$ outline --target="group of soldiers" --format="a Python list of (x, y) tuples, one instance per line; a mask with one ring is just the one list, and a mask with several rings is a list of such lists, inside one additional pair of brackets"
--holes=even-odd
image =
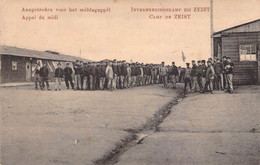
[[(125, 60), (121, 61), (116, 60), (103, 62), (89, 62), (85, 63), (82, 61), (77, 60), (73, 65), (73, 67), (70, 67), (70, 63), (66, 63), (66, 67), (62, 68), (59, 62), (58, 66), (55, 70), (55, 90), (61, 90), (62, 79), (65, 79), (65, 83), (68, 90), (70, 87), (75, 90), (111, 90), (122, 89), (139, 86), (154, 84), (163, 84), (163, 87), (167, 88), (171, 87), (176, 89), (176, 82), (184, 82), (184, 93), (190, 92), (199, 92), (203, 93), (207, 92), (212, 93), (214, 89), (222, 90), (226, 89), (228, 93), (233, 93), (233, 85), (232, 81), (233, 75), (233, 69), (234, 65), (231, 61), (229, 57), (223, 57), (223, 61), (216, 57), (213, 62), (212, 58), (208, 58), (207, 65), (205, 60), (198, 61), (196, 65), (195, 60), (192, 60), (192, 68), (189, 63), (186, 63), (187, 67), (185, 68), (177, 67), (173, 61), (171, 66), (165, 66), (165, 63), (157, 64), (127, 63)], [(43, 64), (40, 70), (38, 65), (35, 69), (35, 88), (38, 89), (38, 84), (43, 91), (46, 86), (49, 91), (50, 90), (49, 86), (48, 77), (49, 71), (46, 64)]]
[(230, 57), (223, 56), (223, 60), (216, 58), (213, 61), (212, 58), (208, 58), (207, 65), (205, 60), (198, 61), (196, 65), (196, 60), (192, 60), (192, 66), (191, 68), (189, 63), (186, 63), (187, 67), (181, 72), (181, 76), (185, 84), (184, 89), (184, 94), (188, 91), (205, 93), (208, 92), (211, 94), (213, 93), (213, 90), (225, 90), (231, 94), (233, 93), (233, 71), (234, 65), (231, 61)]
[[(179, 74), (174, 62), (172, 62), (172, 67), (165, 67), (163, 61), (161, 65), (159, 64), (146, 64), (135, 62), (137, 63), (127, 63), (125, 60), (121, 61), (116, 60), (104, 62), (90, 62), (86, 63), (77, 60), (73, 65), (73, 67), (70, 67), (70, 63), (66, 63), (66, 67), (62, 68), (60, 63), (57, 64), (58, 67), (55, 70), (55, 90), (61, 90), (62, 79), (65, 79), (65, 83), (68, 90), (70, 87), (75, 90), (103, 90), (105, 89), (110, 90), (123, 89), (138, 86), (163, 83), (163, 86), (166, 87), (169, 82), (173, 82), (173, 87), (176, 88), (176, 76)], [(38, 89), (38, 84), (43, 91), (46, 86), (48, 91), (50, 90), (49, 86), (48, 77), (49, 72), (46, 64), (42, 64), (44, 65), (40, 69), (38, 65), (35, 69), (35, 88)]]

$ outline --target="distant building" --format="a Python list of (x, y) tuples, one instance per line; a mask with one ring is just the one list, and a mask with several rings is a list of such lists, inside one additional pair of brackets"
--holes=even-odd
[(50, 71), (50, 79), (53, 79), (54, 73), (55, 68), (57, 68), (57, 63), (60, 62), (64, 66), (65, 66), (65, 62), (70, 62), (70, 63), (72, 67), (72, 62), (76, 62), (74, 61), (79, 60), (86, 62), (88, 62), (91, 60), (87, 60), (79, 57), (64, 55), (57, 52), (49, 51), (50, 50), (44, 51), (38, 51), (15, 47), (0, 45), (0, 83), (19, 82), (28, 82), (32, 81), (34, 76), (33, 71), (34, 68), (36, 63), (40, 64), (41, 67), (43, 63), (47, 63), (48, 67)]
[(236, 26), (213, 33), (214, 41), (214, 57), (218, 57), (222, 59), (223, 56), (227, 56), (231, 58), (232, 62), (235, 64), (234, 73), (234, 84), (243, 85), (260, 84), (260, 48), (259, 50), (260, 42), (260, 19), (258, 19), (253, 21)]

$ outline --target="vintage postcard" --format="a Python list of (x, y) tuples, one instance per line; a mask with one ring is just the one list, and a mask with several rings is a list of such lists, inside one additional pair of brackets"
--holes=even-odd
[(233, 165), (260, 165), (260, 4), (260, 0), (91, 0), (0, 0), (0, 146), (0, 165), (150, 165), (214, 165), (218, 164)]

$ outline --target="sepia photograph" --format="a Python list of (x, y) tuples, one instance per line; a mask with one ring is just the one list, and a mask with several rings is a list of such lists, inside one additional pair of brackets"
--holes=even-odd
[(87, 0), (0, 0), (0, 149), (0, 165), (260, 165), (260, 0)]

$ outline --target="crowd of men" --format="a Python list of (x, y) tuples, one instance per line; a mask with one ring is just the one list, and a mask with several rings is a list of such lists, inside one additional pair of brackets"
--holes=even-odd
[(192, 67), (190, 69), (190, 64), (186, 63), (187, 67), (182, 71), (181, 76), (185, 84), (184, 89), (185, 94), (188, 90), (189, 90), (193, 92), (208, 93), (212, 94), (214, 89), (215, 90), (225, 90), (231, 94), (233, 93), (233, 71), (234, 65), (231, 61), (230, 57), (225, 57), (224, 55), (223, 60), (216, 58), (213, 61), (212, 58), (208, 58), (207, 65), (205, 60), (198, 61), (197, 64), (193, 59), (192, 63)]
[[(185, 93), (189, 91), (203, 93), (207, 92), (211, 93), (215, 89), (223, 90), (226, 89), (229, 93), (233, 93), (233, 86), (232, 81), (234, 64), (230, 60), (230, 58), (223, 57), (223, 62), (217, 58), (213, 61), (210, 57), (206, 66), (205, 61), (206, 60), (198, 61), (197, 65), (193, 59), (191, 69), (188, 62), (186, 68), (177, 67), (173, 61), (171, 66), (165, 66), (165, 63), (157, 64), (129, 63), (125, 61), (118, 61), (116, 60), (104, 62), (90, 62), (86, 63), (77, 60), (71, 68), (69, 63), (67, 63), (65, 68), (62, 68), (60, 62), (55, 70), (54, 79), (55, 77), (55, 90), (61, 90), (62, 80), (64, 78), (67, 89), (82, 90), (111, 90), (122, 89), (139, 86), (154, 84), (163, 84), (163, 87), (167, 88), (171, 87), (176, 89), (176, 83), (181, 82), (185, 83), (184, 90)], [(41, 91), (45, 89), (50, 90), (49, 82), (49, 71), (45, 62), (41, 68), (37, 65), (34, 71), (35, 75), (35, 89), (37, 90), (39, 85)]]

